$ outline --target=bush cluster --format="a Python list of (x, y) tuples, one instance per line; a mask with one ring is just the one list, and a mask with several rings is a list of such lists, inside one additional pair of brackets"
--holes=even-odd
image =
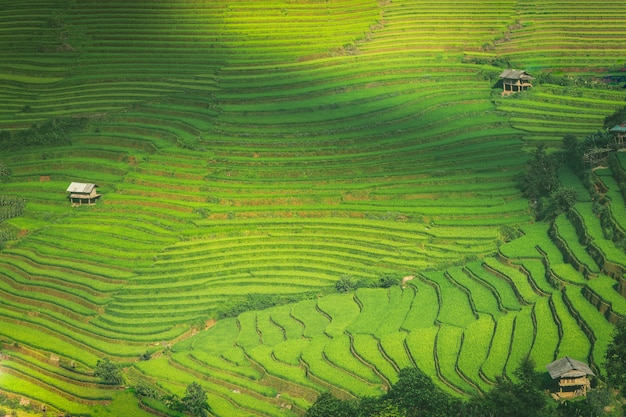
[(380, 276), (378, 280), (371, 282), (363, 280), (358, 280), (348, 275), (344, 275), (335, 283), (335, 287), (338, 292), (343, 293), (351, 292), (360, 288), (388, 288), (400, 284), (401, 280), (400, 276), (393, 274), (386, 274), (381, 276)]
[(534, 370), (535, 366), (532, 360), (525, 358), (515, 372), (516, 381), (500, 379), (490, 391), (482, 395), (476, 395), (464, 402), (437, 387), (427, 375), (417, 368), (405, 368), (400, 371), (398, 381), (389, 389), (388, 393), (378, 398), (364, 398), (346, 401), (337, 399), (327, 392), (321, 395), (306, 413), (306, 417), (323, 417), (330, 416), (353, 417), (387, 417), (391, 416), (414, 417), (442, 417), (457, 416), (462, 417), (495, 416), (520, 417), (562, 417), (581, 416), (596, 417), (604, 415), (604, 409), (614, 399), (607, 388), (599, 388), (592, 390), (586, 398), (575, 401), (568, 401), (561, 403), (550, 401), (548, 396), (543, 392), (541, 375)]
[(0, 131), (0, 150), (13, 150), (25, 147), (44, 146), (57, 146), (70, 145), (71, 141), (69, 135), (72, 130), (83, 129), (87, 123), (87, 118), (59, 118), (47, 121), (41, 124), (34, 124), (29, 128), (12, 133), (8, 131)]
[(527, 162), (524, 176), (522, 177), (521, 186), (523, 193), (530, 201), (533, 212), (536, 220), (552, 220), (557, 217), (560, 213), (566, 212), (573, 207), (577, 200), (577, 194), (575, 190), (560, 185), (558, 177), (558, 173), (561, 163), (561, 159), (559, 154), (547, 154), (545, 147), (540, 144), (536, 149), (531, 159)]
[(16, 238), (16, 232), (15, 228), (2, 224), (6, 220), (23, 215), (25, 207), (25, 199), (21, 197), (8, 196), (4, 195), (0, 195), (0, 249), (4, 247), (5, 243)]
[(531, 158), (527, 161), (524, 175), (521, 179), (520, 186), (524, 195), (530, 200), (532, 210), (536, 220), (553, 220), (561, 213), (569, 211), (577, 201), (577, 195), (575, 190), (561, 186), (558, 176), (558, 172), (562, 164), (566, 164), (580, 177), (588, 176), (584, 164), (584, 157), (590, 150), (607, 148), (615, 149), (613, 139), (607, 128), (626, 121), (626, 107), (622, 107), (604, 119), (604, 129), (587, 136), (584, 140), (580, 141), (573, 135), (569, 134), (565, 135), (562, 140), (562, 149), (549, 154), (544, 145), (539, 145), (535, 150)]
[(176, 394), (168, 395), (162, 395), (158, 389), (152, 386), (144, 380), (140, 380), (132, 388), (135, 395), (141, 399), (152, 399), (164, 405), (174, 412), (185, 413), (194, 417), (202, 417), (207, 415), (210, 409), (207, 403), (207, 394), (203, 387), (198, 382), (193, 382), (187, 386), (184, 397), (180, 398)]
[(275, 306), (297, 301), (302, 298), (295, 295), (263, 294), (250, 293), (242, 297), (235, 297), (230, 299), (222, 308), (218, 313), (218, 318), (235, 317), (246, 311), (260, 310), (264, 310), (269, 308)]
[(0, 163), (0, 182), (9, 182), (11, 178), (12, 173), (11, 169), (1, 162)]

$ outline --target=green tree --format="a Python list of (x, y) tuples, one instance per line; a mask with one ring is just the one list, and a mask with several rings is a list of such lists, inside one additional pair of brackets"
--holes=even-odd
[(335, 284), (335, 287), (338, 292), (342, 293), (346, 293), (355, 290), (357, 287), (357, 282), (351, 277), (347, 275), (343, 275)]
[(461, 411), (461, 402), (453, 399), (446, 393), (439, 388), (432, 382), (431, 378), (418, 368), (403, 368), (398, 375), (398, 380), (391, 388), (385, 397), (385, 400), (389, 400), (399, 408), (405, 417), (444, 417), (460, 415)]
[(581, 145), (583, 153), (589, 150), (596, 148), (602, 148), (607, 147), (612, 140), (612, 135), (606, 130), (598, 131), (591, 134), (584, 139), (582, 145)]
[(607, 377), (607, 383), (611, 386), (622, 391), (623, 394), (626, 387), (626, 319), (621, 319), (617, 324), (614, 331), (613, 338), (608, 347), (605, 356), (605, 365)]
[(537, 208), (537, 219), (542, 220), (552, 220), (562, 213), (568, 212), (576, 203), (578, 197), (577, 193), (574, 189), (566, 187), (559, 187), (551, 193), (549, 197), (541, 198), (538, 203)]
[(97, 361), (96, 367), (94, 373), (95, 376), (100, 377), (102, 381), (108, 384), (117, 385), (122, 384), (123, 380), (120, 367), (116, 364), (112, 362), (109, 358), (104, 358)]
[(613, 398), (611, 391), (605, 387), (601, 388), (596, 388), (589, 391), (584, 399), (579, 399), (568, 401), (564, 401), (559, 404), (556, 410), (558, 417), (600, 417), (608, 414), (605, 411), (605, 407), (609, 406)]
[(583, 167), (583, 156), (584, 152), (583, 145), (573, 134), (567, 134), (562, 138), (563, 157), (565, 164), (572, 168), (576, 172), (580, 172)]
[(9, 147), (10, 146), (12, 137), (10, 132), (5, 130), (1, 130), (3, 131), (0, 131), (0, 149), (5, 149)]
[(194, 417), (204, 417), (209, 409), (207, 402), (207, 395), (205, 391), (199, 383), (194, 382), (187, 386), (186, 390), (185, 395), (182, 399), (182, 402), (187, 411)]
[(170, 409), (174, 411), (183, 412), (185, 408), (182, 402), (179, 397), (175, 394), (171, 394), (173, 395), (166, 396), (162, 398), (163, 403)]
[(505, 225), (500, 228), (500, 238), (503, 243), (506, 243), (518, 238), (523, 235), (523, 233), (518, 226), (513, 226), (509, 225)]
[(146, 381), (142, 379), (143, 380), (139, 380), (133, 388), (134, 393), (139, 397), (146, 397), (156, 399), (160, 399), (160, 395), (156, 388), (155, 388)]
[(540, 417), (552, 415), (548, 403), (548, 398), (541, 389), (541, 376), (534, 370), (535, 366), (533, 361), (529, 359), (524, 359), (514, 373), (517, 382), (499, 379), (494, 387), (483, 396), (477, 396), (472, 398), (468, 407), (468, 415), (475, 416), (535, 417)]
[(9, 181), (12, 174), (12, 173), (11, 169), (1, 162), (0, 163), (0, 182), (7, 182)]
[(554, 155), (548, 155), (544, 146), (540, 144), (536, 149), (531, 159), (527, 160), (525, 171), (521, 183), (523, 194), (533, 202), (537, 202), (540, 198), (548, 196), (559, 187), (558, 175), (559, 163), (557, 159)]
[(377, 287), (382, 288), (389, 288), (393, 286), (398, 285), (402, 279), (398, 276), (389, 274), (381, 276), (376, 284)]
[(622, 108), (617, 110), (611, 115), (605, 117), (603, 125), (604, 129), (609, 129), (613, 127), (626, 121), (626, 107), (622, 107)]
[(375, 417), (407, 417), (405, 410), (403, 410), (396, 404), (389, 400), (381, 402), (378, 408), (374, 413), (370, 414), (359, 414), (364, 417), (368, 416)]
[(320, 395), (311, 407), (307, 410), (306, 417), (327, 417), (331, 416), (336, 417), (358, 417), (357, 411), (350, 402), (341, 400), (333, 396), (332, 394), (325, 392)]

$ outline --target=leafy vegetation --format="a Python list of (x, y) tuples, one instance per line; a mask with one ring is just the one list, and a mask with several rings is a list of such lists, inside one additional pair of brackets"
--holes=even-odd
[(209, 409), (207, 403), (207, 398), (206, 393), (202, 386), (195, 381), (186, 387), (185, 395), (182, 399), (182, 402), (186, 409), (192, 416), (196, 417), (200, 417), (205, 416)]
[(475, 396), (465, 405), (460, 401), (436, 386), (426, 374), (415, 368), (405, 368), (400, 371), (398, 380), (390, 389), (388, 393), (376, 399), (363, 399), (352, 402), (338, 400), (328, 393), (322, 394), (307, 412), (306, 416), (338, 415), (347, 416), (389, 416), (396, 415), (422, 417), (445, 417), (453, 415), (462, 416), (490, 415), (525, 416), (543, 416), (554, 415), (554, 407), (549, 407), (548, 400), (540, 388), (540, 375), (534, 371), (534, 364), (530, 361), (523, 361), (516, 370), (519, 382), (515, 383), (501, 380), (484, 396)]
[(83, 129), (87, 125), (87, 120), (83, 118), (61, 118), (47, 121), (41, 124), (33, 124), (30, 128), (11, 133), (7, 131), (0, 132), (0, 150), (7, 151), (28, 147), (39, 146), (59, 146), (71, 144), (70, 135), (72, 131)]
[(121, 369), (118, 365), (114, 363), (108, 358), (103, 358), (96, 363), (96, 366), (94, 371), (94, 375), (102, 379), (102, 381), (108, 384), (119, 385), (124, 381), (122, 376)]
[(611, 343), (608, 346), (606, 353), (606, 363), (607, 381), (614, 387), (623, 391), (626, 387), (626, 363), (624, 362), (626, 345), (626, 321), (622, 319), (618, 323), (615, 329)]

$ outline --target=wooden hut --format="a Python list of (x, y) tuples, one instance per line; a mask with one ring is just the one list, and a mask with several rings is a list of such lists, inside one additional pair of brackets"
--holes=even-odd
[(609, 129), (609, 132), (613, 134), (615, 142), (615, 146), (619, 149), (623, 148), (626, 137), (626, 121), (622, 123), (613, 127), (613, 128)]
[(553, 393), (556, 399), (566, 399), (581, 396), (585, 396), (590, 386), (590, 381), (589, 376), (596, 376), (589, 366), (582, 362), (566, 356), (545, 366), (553, 380), (558, 380), (558, 392)]
[(84, 204), (93, 205), (101, 195), (96, 192), (98, 185), (91, 183), (86, 183), (72, 182), (68, 187), (66, 191), (69, 192), (68, 198), (70, 199), (72, 206), (76, 206)]
[(511, 69), (507, 69), (502, 72), (499, 77), (502, 79), (503, 89), (503, 95), (506, 95), (528, 90), (532, 85), (531, 80), (535, 79), (526, 72), (522, 70)]

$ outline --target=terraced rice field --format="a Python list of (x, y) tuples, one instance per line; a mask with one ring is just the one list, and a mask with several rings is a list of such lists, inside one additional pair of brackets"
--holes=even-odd
[[(302, 3), (269, 1), (141, 3), (116, 1), (67, 3), (45, 0), (3, 6), (0, 18), (0, 130), (16, 136), (21, 129), (59, 117), (85, 117), (88, 127), (71, 132), (69, 146), (25, 147), (0, 154), (0, 162), (12, 170), (11, 182), (0, 183), (0, 193), (27, 198), (25, 214), (5, 222), (20, 236), (0, 251), (0, 391), (64, 413), (84, 414), (123, 409), (130, 415), (152, 415), (127, 392), (113, 389), (92, 375), (97, 360), (107, 356), (124, 367), (128, 385), (142, 379), (167, 394), (184, 395), (185, 385), (198, 380), (207, 391), (214, 415), (299, 415), (326, 389), (341, 398), (380, 394), (395, 381), (402, 366), (420, 366), (445, 390), (461, 396), (487, 391), (500, 375), (510, 378), (520, 359), (530, 355), (540, 367), (564, 354), (588, 361), (600, 372), (613, 321), (626, 313), (623, 295), (613, 288), (626, 264), (624, 252), (606, 236), (581, 183), (566, 172), (562, 177), (582, 195), (573, 212), (550, 225), (531, 225), (527, 203), (516, 186), (526, 158), (524, 147), (536, 141), (557, 143), (566, 132), (582, 137), (601, 128), (605, 116), (624, 104), (624, 91), (594, 85), (604, 77), (614, 85), (623, 66), (623, 12), (618, 5), (543, 1), (439, 2), (342, 0)], [(496, 85), (500, 59), (534, 73), (583, 77), (568, 85), (540, 84), (520, 96), (502, 97)], [(600, 172), (615, 229), (626, 224), (619, 169)], [(103, 197), (95, 206), (71, 208), (64, 191), (71, 181), (96, 182)], [(373, 284), (382, 276), (415, 277), (404, 285), (336, 294), (333, 286), (342, 277)], [(254, 298), (270, 299), (279, 305), (222, 318)], [(524, 236), (503, 246), (500, 237), (503, 226), (522, 226)], [(147, 351), (153, 359), (137, 361)]]

